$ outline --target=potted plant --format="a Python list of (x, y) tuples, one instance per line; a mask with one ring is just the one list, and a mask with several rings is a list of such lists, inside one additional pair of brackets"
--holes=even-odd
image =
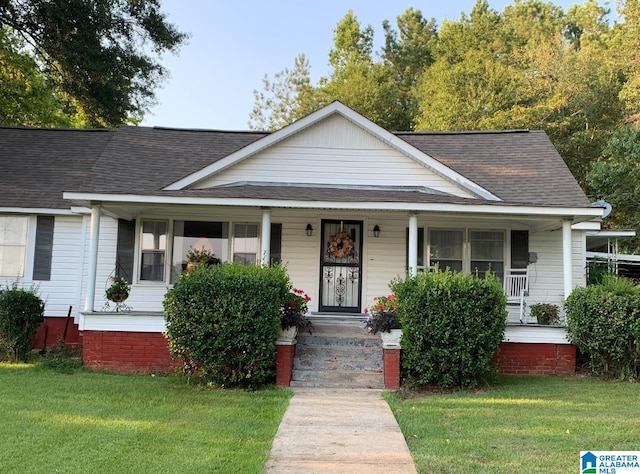
[(191, 271), (200, 265), (209, 266), (219, 264), (220, 260), (216, 258), (214, 253), (212, 250), (206, 249), (204, 246), (200, 249), (190, 247), (186, 255), (187, 261), (187, 265), (186, 270)]
[(115, 276), (110, 277), (111, 285), (106, 289), (105, 294), (106, 298), (110, 301), (116, 303), (120, 303), (126, 300), (129, 296), (131, 285), (127, 280), (120, 276)]
[(365, 314), (367, 314), (365, 321), (365, 326), (367, 331), (373, 334), (380, 333), (383, 343), (383, 347), (387, 348), (400, 346), (400, 340), (402, 336), (402, 326), (400, 321), (397, 316), (397, 309), (396, 298), (394, 294), (389, 294), (391, 295), (374, 298), (374, 304), (369, 308), (365, 308)]
[(530, 313), (532, 317), (536, 317), (538, 324), (543, 325), (552, 325), (558, 323), (558, 316), (559, 308), (556, 304), (542, 303), (537, 303), (530, 306)]
[(301, 289), (293, 288), (286, 296), (281, 309), (282, 318), (281, 319), (281, 331), (280, 340), (293, 340), (299, 331), (308, 331), (311, 335), (313, 327), (312, 323), (306, 315), (308, 308), (308, 302), (312, 299)]

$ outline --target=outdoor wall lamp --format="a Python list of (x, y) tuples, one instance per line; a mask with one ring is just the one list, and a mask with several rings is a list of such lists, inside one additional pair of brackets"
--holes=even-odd
[(313, 228), (311, 224), (309, 222), (306, 227), (306, 235), (310, 237), (313, 233)]
[(373, 229), (373, 234), (375, 238), (378, 238), (380, 234), (380, 229), (379, 225), (376, 224)]

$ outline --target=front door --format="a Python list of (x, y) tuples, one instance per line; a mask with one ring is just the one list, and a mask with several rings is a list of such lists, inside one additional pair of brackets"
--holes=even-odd
[(348, 312), (359, 313), (361, 309), (361, 295), (362, 281), (361, 277), (362, 263), (362, 221), (334, 220), (322, 220), (322, 238), (321, 255), (320, 304), (319, 311), (324, 312)]

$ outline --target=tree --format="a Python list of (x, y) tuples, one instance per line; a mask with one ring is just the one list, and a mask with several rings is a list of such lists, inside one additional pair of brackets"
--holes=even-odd
[(255, 103), (250, 115), (249, 128), (256, 130), (267, 130), (272, 131), (283, 127), (303, 117), (318, 108), (314, 89), (311, 84), (310, 75), (310, 65), (304, 54), (300, 54), (295, 60), (293, 69), (286, 68), (282, 71), (275, 74), (271, 81), (266, 73), (263, 79), (264, 91), (253, 90)]
[(6, 29), (0, 27), (0, 95), (0, 123), (4, 125), (16, 126), (67, 127), (74, 125), (73, 117), (76, 111), (66, 96), (42, 74), (33, 56), (23, 49), (22, 42)]
[[(590, 194), (596, 197), (604, 199), (612, 205), (612, 212), (605, 222), (607, 226), (612, 227), (640, 229), (640, 129), (628, 126), (624, 126), (614, 132), (604, 148), (601, 158), (593, 164), (587, 178)], [(625, 242), (626, 249), (635, 252), (640, 251), (640, 238), (636, 237), (629, 242)]]
[(86, 116), (88, 124), (98, 126), (116, 126), (132, 117), (140, 119), (154, 99), (154, 89), (167, 72), (159, 63), (160, 54), (175, 51), (188, 37), (167, 21), (160, 9), (160, 0), (58, 0), (54, 2), (43, 0), (2, 0), (0, 4), (0, 25), (10, 29), (28, 45), (37, 59), (39, 67), (48, 80), (75, 101)]

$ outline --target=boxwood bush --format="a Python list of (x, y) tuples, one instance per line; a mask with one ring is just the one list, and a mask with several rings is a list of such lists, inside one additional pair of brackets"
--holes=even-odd
[(500, 281), (493, 275), (487, 275), (483, 278), (447, 271), (442, 272), (422, 273), (416, 277), (393, 281), (391, 287), (397, 298), (398, 315), (403, 327), (401, 368), (403, 380), (412, 385), (435, 385), (446, 388), (455, 387), (468, 388), (479, 384), (495, 371), (492, 358), (497, 351), (502, 340), (506, 323), (506, 301)]
[(220, 386), (233, 386), (247, 388), (257, 388), (274, 380), (276, 353), (275, 341), (280, 329), (281, 303), (290, 286), (286, 272), (280, 267), (268, 268), (235, 264), (223, 264), (209, 267), (201, 266), (194, 271), (184, 273), (165, 296), (164, 305), (169, 344), (172, 355), (182, 360), (185, 373), (197, 374)]
[(1, 290), (0, 297), (0, 360), (19, 360), (26, 361), (32, 346), (31, 341), (39, 325), (44, 319), (44, 312), (45, 304), (39, 296), (37, 287), (21, 288), (15, 283)]
[(589, 360), (590, 368), (594, 373), (621, 379), (638, 379), (640, 375), (640, 289), (634, 286), (630, 280), (610, 275), (605, 275), (601, 284), (590, 285), (585, 288), (576, 288), (565, 301), (568, 338)]

